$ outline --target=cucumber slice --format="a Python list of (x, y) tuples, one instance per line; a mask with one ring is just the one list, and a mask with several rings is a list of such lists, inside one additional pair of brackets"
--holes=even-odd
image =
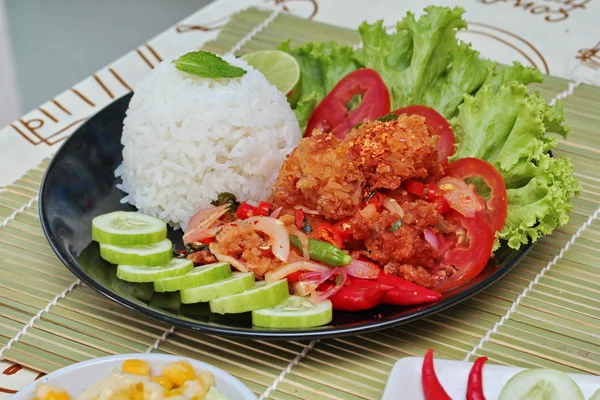
[(254, 287), (241, 293), (222, 297), (209, 301), (211, 312), (219, 314), (231, 314), (242, 313), (258, 309), (271, 307), (280, 303), (289, 297), (287, 278), (273, 283), (259, 282)]
[(214, 283), (202, 286), (181, 290), (181, 300), (183, 304), (190, 304), (203, 302), (207, 302), (220, 297), (232, 295), (240, 293), (253, 287), (255, 281), (253, 272), (234, 272), (231, 277)]
[(95, 217), (92, 221), (92, 240), (105, 244), (120, 245), (140, 245), (153, 243), (161, 241), (167, 237), (167, 228), (166, 223), (159, 219), (154, 217), (135, 212), (117, 211)]
[(221, 262), (200, 266), (195, 268), (191, 271), (185, 274), (174, 277), (162, 279), (154, 281), (154, 290), (158, 292), (174, 292), (179, 290), (192, 288), (210, 284), (227, 278), (231, 276), (231, 268), (229, 263)]
[(502, 390), (499, 396), (499, 400), (559, 400), (563, 399), (576, 400), (584, 400), (583, 393), (577, 384), (566, 374), (560, 371), (549, 369), (530, 369), (521, 372), (511, 377)]
[(600, 389), (598, 389), (590, 398), (589, 400), (600, 400)]
[(123, 246), (100, 244), (100, 254), (102, 258), (111, 263), (116, 264), (141, 265), (152, 266), (157, 266), (169, 263), (173, 259), (172, 244), (170, 240), (165, 239), (157, 243), (144, 245)]
[(154, 267), (150, 266), (132, 265), (119, 265), (117, 268), (117, 277), (125, 281), (132, 282), (153, 282), (157, 280), (185, 274), (194, 269), (192, 260), (174, 258), (168, 263), (163, 265)]
[(319, 326), (331, 323), (333, 314), (331, 301), (327, 300), (316, 304), (306, 298), (298, 296), (290, 296), (289, 298), (274, 307), (261, 309), (252, 311), (252, 323), (256, 326), (272, 328), (305, 328)]

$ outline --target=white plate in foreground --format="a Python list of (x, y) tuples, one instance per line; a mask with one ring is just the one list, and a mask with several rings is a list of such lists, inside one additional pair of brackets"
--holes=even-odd
[(11, 400), (31, 400), (35, 395), (35, 390), (40, 383), (52, 384), (64, 388), (73, 397), (80, 395), (83, 391), (99, 380), (109, 375), (112, 371), (121, 367), (123, 361), (129, 359), (138, 359), (148, 361), (152, 366), (151, 375), (160, 375), (162, 366), (175, 361), (186, 360), (194, 367), (197, 372), (210, 371), (215, 377), (217, 390), (229, 400), (256, 400), (256, 395), (239, 380), (223, 370), (202, 362), (182, 357), (163, 354), (143, 354), (124, 354), (93, 359), (72, 365), (61, 369), (49, 374), (27, 386), (12, 397)]
[[(409, 357), (398, 360), (395, 364), (390, 375), (383, 395), (382, 400), (424, 400), (421, 382), (421, 371), (423, 358)], [(450, 397), (457, 400), (465, 399), (469, 372), (474, 363), (452, 360), (434, 359), (434, 366), (440, 382)], [(494, 365), (486, 362), (483, 369), (483, 383), (484, 393), (487, 400), (496, 400), (507, 381), (514, 375), (524, 369), (522, 368)], [(577, 374), (568, 374), (580, 387), (586, 399), (590, 397), (596, 390), (600, 389), (600, 376)]]

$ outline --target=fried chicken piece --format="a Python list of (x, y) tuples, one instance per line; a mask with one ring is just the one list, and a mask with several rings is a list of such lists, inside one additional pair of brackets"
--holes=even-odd
[(384, 266), (384, 272), (388, 274), (398, 276), (415, 283), (428, 288), (435, 287), (438, 281), (436, 279), (428, 270), (420, 266), (416, 266), (408, 264), (401, 264), (394, 262), (390, 262)]
[[(363, 240), (365, 247), (369, 252), (369, 258), (383, 265), (391, 263), (404, 264), (409, 264), (417, 266), (431, 267), (434, 262), (434, 250), (428, 242), (423, 238), (421, 225), (427, 226), (429, 222), (434, 222), (438, 219), (414, 215), (416, 210), (426, 210), (418, 205), (405, 212), (404, 217), (385, 211), (379, 213), (373, 205), (369, 205), (355, 215), (350, 222), (353, 228), (353, 239)], [(403, 224), (395, 230), (391, 228), (401, 220)], [(433, 214), (437, 214), (434, 208)]]
[(317, 211), (327, 219), (338, 220), (353, 215), (359, 208), (363, 199), (363, 188), (365, 181), (356, 164), (349, 156), (348, 149), (344, 142), (332, 135), (320, 133), (307, 138), (303, 138), (297, 147), (285, 160), (280, 171), (275, 185), (274, 202), (276, 206), (291, 206), (302, 204)]
[(269, 239), (260, 232), (250, 226), (233, 224), (223, 226), (217, 237), (217, 241), (210, 244), (210, 248), (213, 253), (223, 254), (234, 258), (242, 262), (246, 266), (248, 270), (254, 273), (257, 279), (262, 279), (266, 273), (281, 266), (282, 262), (274, 257)]
[(216, 262), (217, 260), (212, 253), (208, 250), (199, 250), (187, 255), (186, 259), (192, 260), (195, 266), (208, 264)]
[(383, 189), (396, 190), (405, 179), (415, 178), (428, 181), (437, 181), (443, 174), (443, 168), (437, 160), (437, 136), (430, 136), (423, 117), (402, 115), (397, 120), (385, 122), (375, 121), (366, 122), (350, 132), (345, 140), (352, 156), (356, 160), (370, 190)]

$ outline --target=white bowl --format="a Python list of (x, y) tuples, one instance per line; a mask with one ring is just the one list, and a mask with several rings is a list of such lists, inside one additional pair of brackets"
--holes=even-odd
[(223, 370), (202, 362), (177, 356), (162, 354), (125, 354), (98, 358), (78, 363), (58, 370), (43, 377), (27, 386), (11, 397), (11, 400), (30, 400), (35, 397), (35, 391), (40, 383), (44, 383), (58, 386), (68, 391), (71, 396), (78, 396), (86, 389), (99, 380), (107, 376), (114, 370), (120, 368), (124, 360), (131, 359), (138, 359), (148, 361), (152, 366), (151, 375), (159, 375), (163, 366), (174, 361), (187, 360), (198, 372), (209, 371), (214, 375), (218, 391), (229, 400), (256, 400), (256, 395), (239, 380)]

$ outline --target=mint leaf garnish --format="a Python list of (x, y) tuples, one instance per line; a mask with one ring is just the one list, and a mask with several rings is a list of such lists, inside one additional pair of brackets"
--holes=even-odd
[(247, 72), (243, 69), (232, 65), (216, 55), (212, 53), (204, 51), (195, 51), (183, 55), (173, 62), (176, 68), (187, 73), (204, 78), (235, 78), (243, 76)]

